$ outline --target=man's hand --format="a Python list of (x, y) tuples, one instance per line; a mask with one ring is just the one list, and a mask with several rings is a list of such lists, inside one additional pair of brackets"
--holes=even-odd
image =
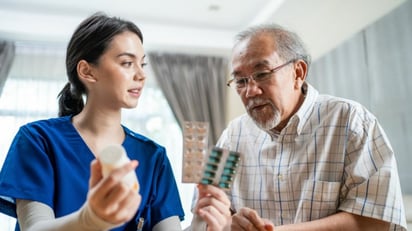
[(268, 220), (264, 219), (260, 217), (259, 216), (256, 211), (249, 208), (241, 208), (236, 214), (232, 216), (232, 220), (231, 229), (233, 231), (273, 231), (274, 227), (273, 223)]
[(217, 187), (210, 185), (202, 185), (198, 185), (199, 197), (198, 201), (195, 208), (196, 213), (207, 223), (207, 231), (215, 231), (224, 230), (225, 228), (229, 228), (231, 220), (230, 206), (230, 202), (225, 192)]

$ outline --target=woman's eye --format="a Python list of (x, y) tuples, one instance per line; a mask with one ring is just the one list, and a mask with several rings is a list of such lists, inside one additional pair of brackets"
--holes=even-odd
[(149, 64), (146, 63), (142, 63), (141, 66), (143, 68)]
[(124, 62), (123, 61), (122, 66), (128, 67), (132, 66), (133, 62)]

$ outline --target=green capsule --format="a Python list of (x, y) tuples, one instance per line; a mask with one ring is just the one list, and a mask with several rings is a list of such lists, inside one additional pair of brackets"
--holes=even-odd
[(203, 184), (212, 184), (213, 180), (204, 178), (203, 177), (200, 183)]
[(240, 157), (239, 155), (232, 154), (234, 153), (232, 152), (231, 151), (230, 155), (229, 155), (227, 160), (229, 161), (238, 162), (238, 161)]
[(207, 178), (214, 178), (215, 174), (214, 172), (209, 171), (205, 171), (204, 173), (204, 177)]
[(211, 163), (216, 164), (220, 162), (220, 157), (217, 157), (209, 156), (209, 161), (207, 162)]
[(210, 156), (215, 157), (216, 157), (220, 158), (222, 155), (222, 151), (220, 150), (212, 149), (212, 152), (211, 150)]
[(228, 161), (225, 163), (225, 167), (232, 168), (236, 167), (237, 165), (237, 163), (236, 162)]
[(209, 171), (216, 171), (217, 170), (217, 166), (213, 164), (208, 163), (206, 166), (206, 170)]
[(233, 178), (229, 175), (222, 175), (220, 179), (220, 182), (231, 182)]
[(218, 184), (218, 187), (226, 189), (227, 189), (231, 186), (227, 183), (221, 182)]
[(227, 168), (225, 167), (223, 171), (223, 174), (230, 175), (236, 174), (235, 173), (235, 169), (233, 168)]

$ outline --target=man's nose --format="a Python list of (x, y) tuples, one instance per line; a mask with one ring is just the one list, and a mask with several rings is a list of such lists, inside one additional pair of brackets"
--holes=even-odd
[(247, 83), (245, 91), (246, 91), (246, 97), (253, 97), (262, 93), (262, 91), (258, 84), (254, 80), (250, 79), (249, 79), (248, 83)]

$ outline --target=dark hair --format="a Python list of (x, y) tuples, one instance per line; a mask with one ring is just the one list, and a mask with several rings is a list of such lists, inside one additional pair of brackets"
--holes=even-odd
[(254, 26), (247, 29), (239, 33), (236, 38), (237, 39), (237, 43), (249, 38), (266, 33), (270, 35), (277, 44), (276, 50), (280, 58), (284, 59), (286, 61), (296, 59), (301, 59), (305, 61), (308, 66), (308, 70), (311, 63), (311, 57), (306, 48), (300, 37), (295, 33), (291, 31), (287, 30), (279, 25), (275, 24), (261, 24), (263, 25)]
[(87, 94), (87, 90), (79, 78), (77, 71), (77, 65), (79, 61), (84, 60), (93, 64), (97, 64), (100, 57), (105, 52), (113, 38), (117, 35), (123, 32), (128, 31), (135, 33), (143, 44), (143, 36), (139, 28), (134, 23), (115, 17), (110, 17), (103, 13), (98, 12), (85, 19), (77, 28), (74, 32), (67, 47), (66, 60), (66, 69), (68, 77), (68, 82), (63, 88), (58, 95), (59, 111), (57, 116), (75, 115), (81, 112), (84, 106), (82, 95)]

